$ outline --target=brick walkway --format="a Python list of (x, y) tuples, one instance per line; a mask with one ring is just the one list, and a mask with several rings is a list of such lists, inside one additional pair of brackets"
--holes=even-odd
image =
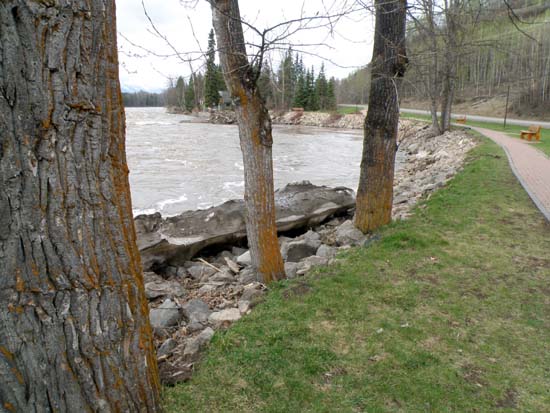
[(550, 159), (541, 152), (520, 139), (512, 138), (503, 133), (487, 129), (474, 127), (472, 129), (476, 130), (494, 141), (502, 147), (506, 151), (512, 170), (537, 207), (541, 210), (546, 219), (550, 221)]

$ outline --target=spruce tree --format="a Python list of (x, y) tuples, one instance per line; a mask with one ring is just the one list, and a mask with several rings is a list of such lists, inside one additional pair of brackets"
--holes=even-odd
[(318, 94), (316, 89), (315, 74), (313, 66), (309, 72), (308, 70), (308, 75), (306, 76), (307, 84), (307, 110), (311, 111), (315, 111), (319, 110), (319, 99)]
[(195, 108), (195, 96), (194, 85), (193, 76), (191, 76), (189, 82), (185, 91), (185, 109), (190, 112)]
[(334, 77), (331, 77), (328, 83), (327, 90), (327, 105), (326, 109), (329, 110), (335, 110), (337, 109), (337, 105), (335, 93), (336, 85), (336, 81)]
[(220, 87), (221, 79), (221, 71), (215, 62), (216, 46), (214, 34), (214, 30), (212, 29), (209, 34), (208, 43), (208, 47), (206, 55), (206, 66), (204, 98), (204, 103), (207, 108), (216, 107), (219, 102), (219, 93)]
[(185, 85), (183, 77), (179, 76), (177, 80), (175, 90), (177, 105), (178, 107), (183, 109), (184, 107), (184, 93)]
[(317, 78), (315, 86), (316, 86), (316, 93), (318, 100), (319, 109), (324, 110), (328, 109), (328, 101), (327, 97), (328, 93), (328, 83), (325, 74), (324, 64), (322, 64), (321, 69)]

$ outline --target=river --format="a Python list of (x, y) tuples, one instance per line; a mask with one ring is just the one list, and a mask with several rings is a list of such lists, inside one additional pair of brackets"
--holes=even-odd
[[(178, 214), (186, 210), (205, 208), (232, 199), (242, 198), (244, 189), (242, 156), (240, 151), (237, 126), (231, 125), (216, 125), (201, 123), (185, 123), (189, 116), (167, 114), (163, 108), (126, 108), (127, 139), (127, 157), (130, 170), (130, 181), (134, 214), (159, 212), (166, 216)], [(275, 187), (279, 188), (290, 182), (308, 180), (317, 185), (346, 186), (355, 189), (358, 183), (362, 141), (362, 131), (290, 126), (273, 126), (273, 155)]]

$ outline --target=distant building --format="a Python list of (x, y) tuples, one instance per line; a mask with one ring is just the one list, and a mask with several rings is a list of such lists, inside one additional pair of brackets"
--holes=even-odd
[(234, 109), (233, 101), (229, 92), (227, 91), (219, 91), (219, 96), (220, 96), (218, 108), (220, 110), (230, 110)]

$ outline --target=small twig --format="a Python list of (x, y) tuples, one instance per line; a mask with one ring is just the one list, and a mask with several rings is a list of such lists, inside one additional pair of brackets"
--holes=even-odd
[(198, 262), (199, 261), (204, 264), (212, 268), (218, 272), (221, 272), (221, 270), (212, 264), (208, 262), (202, 258), (198, 258)]

